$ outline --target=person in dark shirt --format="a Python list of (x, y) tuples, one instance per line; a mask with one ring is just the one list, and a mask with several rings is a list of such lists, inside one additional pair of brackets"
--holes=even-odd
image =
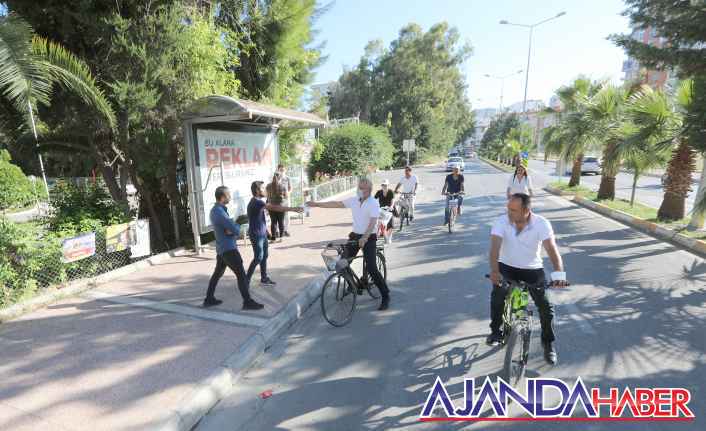
[[(281, 176), (280, 172), (275, 172), (271, 183), (266, 186), (267, 203), (273, 204), (273, 208), (280, 208), (285, 201), (287, 192), (281, 181)], [(284, 218), (285, 212), (272, 209), (273, 210), (268, 210), (271, 221), (271, 228), (272, 242), (278, 239), (281, 241), (285, 231)]]
[(216, 266), (210, 279), (205, 299), (203, 303), (204, 307), (217, 306), (223, 302), (215, 297), (215, 289), (220, 279), (223, 275), (227, 267), (233, 271), (237, 278), (237, 286), (242, 297), (244, 310), (259, 310), (265, 307), (251, 298), (249, 291), (249, 282), (246, 276), (241, 256), (237, 248), (236, 240), (240, 232), (240, 225), (232, 221), (228, 213), (227, 206), (231, 199), (230, 190), (224, 186), (218, 186), (215, 191), (216, 202), (210, 212), (210, 220), (213, 227), (216, 240), (216, 247), (217, 255)]
[(248, 232), (253, 249), (253, 259), (249, 266), (247, 273), (247, 278), (249, 282), (257, 266), (260, 265), (261, 279), (261, 285), (272, 286), (277, 284), (267, 275), (268, 243), (265, 210), (272, 212), (278, 212), (282, 214), (289, 211), (298, 212), (302, 212), (302, 208), (297, 208), (287, 207), (271, 203), (265, 203), (266, 192), (263, 181), (256, 181), (251, 184), (251, 191), (253, 196), (247, 207), (247, 212), (249, 223), (249, 227)]
[[(388, 207), (391, 212), (395, 213), (393, 205), (395, 193), (389, 188), (389, 182), (386, 178), (381, 185), (381, 189), (376, 192), (374, 198), (378, 200), (380, 207)], [(392, 240), (391, 236), (394, 228), (394, 217), (391, 217), (386, 227), (385, 232), (385, 239), (387, 244), (391, 244)]]
[[(442, 191), (442, 195), (446, 196), (445, 220), (444, 225), (449, 224), (449, 202), (451, 197), (446, 194), (464, 193), (464, 176), (460, 172), (458, 167), (454, 167), (452, 173), (446, 176), (445, 182)], [(463, 200), (463, 196), (457, 196), (458, 204), (458, 214), (460, 217)]]

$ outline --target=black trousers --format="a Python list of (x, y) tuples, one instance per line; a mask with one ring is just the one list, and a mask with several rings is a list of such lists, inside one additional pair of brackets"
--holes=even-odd
[(242, 297), (244, 303), (251, 300), (249, 292), (249, 282), (243, 264), (242, 258), (238, 250), (231, 250), (217, 256), (216, 266), (209, 282), (206, 299), (210, 299), (214, 298), (215, 290), (216, 286), (223, 275), (227, 267), (233, 271), (237, 279), (237, 287)]
[[(377, 251), (376, 246), (378, 236), (373, 233), (363, 247), (363, 253), (367, 272), (369, 273), (373, 281), (378, 288), (383, 299), (384, 298), (389, 298), (389, 289), (382, 275), (377, 267), (376, 256)], [(357, 243), (355, 244), (349, 244), (346, 248), (345, 257), (353, 257), (357, 255), (359, 251), (359, 247)], [(363, 236), (359, 234), (351, 233), (348, 239), (357, 241)], [(364, 273), (362, 277), (366, 277)]]
[[(549, 301), (546, 295), (546, 291), (543, 286), (545, 279), (544, 269), (520, 269), (508, 266), (500, 262), (499, 265), (500, 272), (504, 279), (516, 281), (523, 281), (529, 284), (537, 284), (541, 287), (529, 287), (529, 293), (534, 302), (537, 307), (540, 319), (541, 327), (541, 338), (542, 342), (553, 342), (555, 338), (552, 321), (554, 316), (554, 310), (553, 306)], [(508, 290), (498, 286), (494, 286), (491, 293), (491, 320), (490, 327), (492, 332), (496, 333), (501, 331), (502, 323), (502, 316), (505, 304), (505, 300)]]
[(284, 225), (284, 219), (285, 213), (283, 212), (269, 211), (271, 222), (271, 232), (273, 239), (276, 239), (283, 236), (285, 230)]

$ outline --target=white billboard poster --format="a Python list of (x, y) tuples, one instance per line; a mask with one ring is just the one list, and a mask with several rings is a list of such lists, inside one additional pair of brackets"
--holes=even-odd
[(270, 182), (276, 169), (278, 153), (276, 131), (271, 129), (239, 131), (196, 129), (196, 151), (197, 159), (196, 174), (201, 200), (198, 213), (202, 234), (211, 230), (209, 212), (215, 202), (215, 189), (222, 184), (230, 188), (232, 198), (228, 213), (233, 217), (244, 214), (251, 195), (250, 184), (257, 180)]
[(130, 223), (129, 226), (130, 252), (132, 258), (143, 257), (151, 254), (150, 241), (149, 219), (139, 219)]

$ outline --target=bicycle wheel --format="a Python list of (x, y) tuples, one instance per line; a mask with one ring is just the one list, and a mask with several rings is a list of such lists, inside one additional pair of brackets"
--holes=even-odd
[(345, 274), (334, 273), (327, 279), (322, 288), (321, 299), (321, 305), (322, 313), (327, 322), (334, 326), (339, 327), (346, 325), (352, 318), (355, 309), (356, 301), (356, 292), (348, 278)]
[[(371, 298), (376, 299), (380, 298), (379, 290), (372, 279), (369, 272), (366, 277), (366, 287), (367, 292)], [(387, 270), (385, 257), (382, 252), (378, 251), (376, 254), (376, 261), (377, 267), (386, 283), (387, 279)]]
[(448, 232), (450, 235), (453, 231), (453, 226), (455, 221), (455, 217), (453, 211), (451, 211), (449, 215)]
[[(511, 330), (507, 340), (504, 364), (501, 376), (506, 382), (515, 387), (520, 383), (524, 376), (529, 347), (529, 335), (526, 328), (521, 325), (514, 325)], [(527, 351), (524, 350), (527, 346)]]

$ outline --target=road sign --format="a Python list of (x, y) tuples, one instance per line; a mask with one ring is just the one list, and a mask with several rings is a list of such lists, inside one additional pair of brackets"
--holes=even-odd
[(403, 140), (403, 151), (409, 152), (411, 151), (415, 151), (415, 140), (413, 139), (407, 139)]

